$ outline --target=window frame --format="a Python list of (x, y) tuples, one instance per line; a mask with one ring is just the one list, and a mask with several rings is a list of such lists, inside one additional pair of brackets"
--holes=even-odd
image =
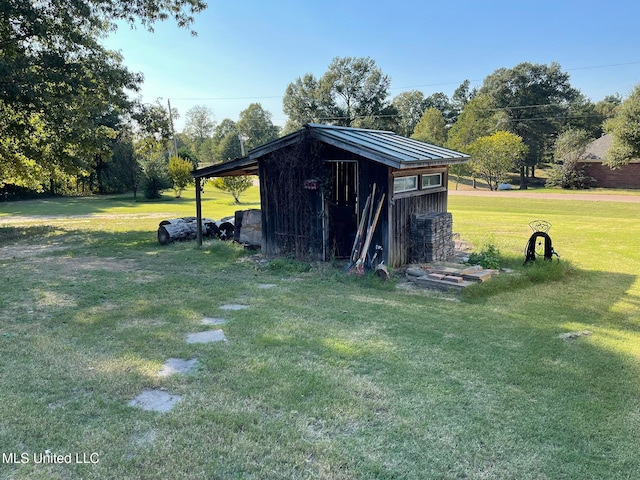
[[(394, 177), (393, 180), (393, 195), (399, 194), (417, 191), (419, 190), (418, 175), (414, 174), (415, 175), (409, 175)], [(405, 188), (401, 190), (396, 190), (396, 181), (408, 179), (412, 179), (411, 178), (415, 180), (415, 186), (411, 188)]]
[[(425, 173), (421, 174), (420, 183), (420, 190), (430, 190), (442, 187), (443, 177), (442, 172), (437, 172), (433, 173)], [(426, 185), (424, 181), (425, 177), (438, 177), (438, 184)]]

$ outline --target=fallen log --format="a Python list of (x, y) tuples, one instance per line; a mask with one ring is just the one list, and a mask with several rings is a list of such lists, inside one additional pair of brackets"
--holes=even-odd
[[(197, 217), (184, 217), (167, 220), (163, 220), (159, 225), (157, 236), (159, 243), (164, 245), (176, 241), (192, 240), (196, 238), (197, 234)], [(217, 234), (218, 228), (214, 220), (210, 219), (202, 219), (202, 231), (204, 236), (213, 236)]]

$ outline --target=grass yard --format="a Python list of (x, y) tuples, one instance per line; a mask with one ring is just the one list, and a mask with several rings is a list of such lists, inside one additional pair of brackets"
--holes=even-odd
[[(141, 203), (124, 196), (0, 203), (0, 479), (318, 479), (640, 479), (640, 250), (640, 203), (449, 196), (455, 231), (478, 247), (490, 243), (501, 249), (505, 264), (520, 268), (531, 221), (542, 217), (553, 224), (550, 234), (562, 260), (556, 277), (540, 266), (509, 278), (503, 276), (460, 297), (345, 276), (339, 267), (302, 265), (288, 260), (266, 264), (233, 244), (210, 240), (199, 250), (193, 242), (160, 246), (155, 234), (160, 219), (194, 214), (193, 192), (185, 192), (183, 199)], [(128, 405), (144, 389), (159, 389), (182, 398), (169, 413), (150, 412)], [(232, 199), (212, 189), (204, 192), (203, 216), (219, 219), (235, 211)], [(168, 358), (198, 359), (193, 373), (161, 377), (158, 373)], [(187, 334), (221, 328), (229, 341), (209, 344), (187, 344)], [(35, 463), (46, 450), (71, 458), (71, 463)], [(257, 188), (251, 189), (242, 208), (258, 208)], [(228, 322), (218, 328), (201, 324), (203, 317), (222, 318)], [(592, 334), (573, 339), (559, 338), (560, 334), (588, 330)], [(223, 304), (246, 304), (245, 310), (221, 310)]]

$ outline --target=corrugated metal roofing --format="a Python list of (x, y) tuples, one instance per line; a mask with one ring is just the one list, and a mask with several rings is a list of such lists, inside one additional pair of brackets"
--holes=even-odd
[(218, 176), (244, 174), (240, 171), (257, 170), (257, 162), (260, 157), (289, 145), (295, 143), (307, 132), (320, 141), (397, 169), (465, 163), (469, 160), (470, 156), (459, 152), (401, 136), (389, 131), (375, 130), (315, 124), (307, 124), (305, 128), (281, 138), (275, 140), (251, 150), (246, 157), (194, 171), (192, 175), (196, 177)]
[(468, 161), (469, 156), (459, 152), (401, 136), (389, 131), (374, 130), (313, 124), (309, 124), (308, 127), (313, 135), (320, 140), (379, 162), (398, 168), (403, 168), (419, 166), (430, 164), (439, 164), (462, 163)]

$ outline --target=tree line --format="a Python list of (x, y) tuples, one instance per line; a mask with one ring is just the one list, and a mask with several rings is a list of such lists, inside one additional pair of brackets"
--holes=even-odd
[(626, 100), (614, 94), (595, 104), (570, 84), (570, 77), (556, 62), (549, 65), (522, 63), (510, 69), (500, 68), (487, 77), (479, 88), (471, 88), (467, 79), (450, 96), (440, 92), (427, 95), (415, 89), (390, 97), (390, 80), (371, 58), (336, 57), (320, 78), (308, 72), (290, 83), (283, 95), (283, 110), (289, 119), (283, 129), (273, 124), (270, 113), (257, 103), (250, 104), (236, 120), (226, 119), (217, 124), (210, 109), (198, 105), (186, 112), (184, 131), (172, 131), (178, 112), (163, 103), (145, 104), (129, 95), (139, 91), (144, 77), (127, 69), (120, 54), (104, 49), (99, 40), (122, 23), (139, 24), (152, 31), (154, 23), (172, 18), (180, 28), (191, 29), (194, 15), (207, 8), (203, 0), (74, 0), (8, 0), (0, 11), (0, 192), (47, 191), (52, 194), (81, 193), (143, 192), (150, 198), (173, 186), (177, 196), (189, 183), (192, 168), (240, 157), (251, 149), (312, 122), (386, 130), (474, 155), (473, 172), (494, 185), (506, 169), (518, 169), (523, 189), (542, 163), (558, 161), (557, 176), (562, 181), (576, 178), (573, 159), (585, 141), (609, 131), (615, 134), (610, 163), (614, 167), (638, 156), (639, 93), (637, 87)]

